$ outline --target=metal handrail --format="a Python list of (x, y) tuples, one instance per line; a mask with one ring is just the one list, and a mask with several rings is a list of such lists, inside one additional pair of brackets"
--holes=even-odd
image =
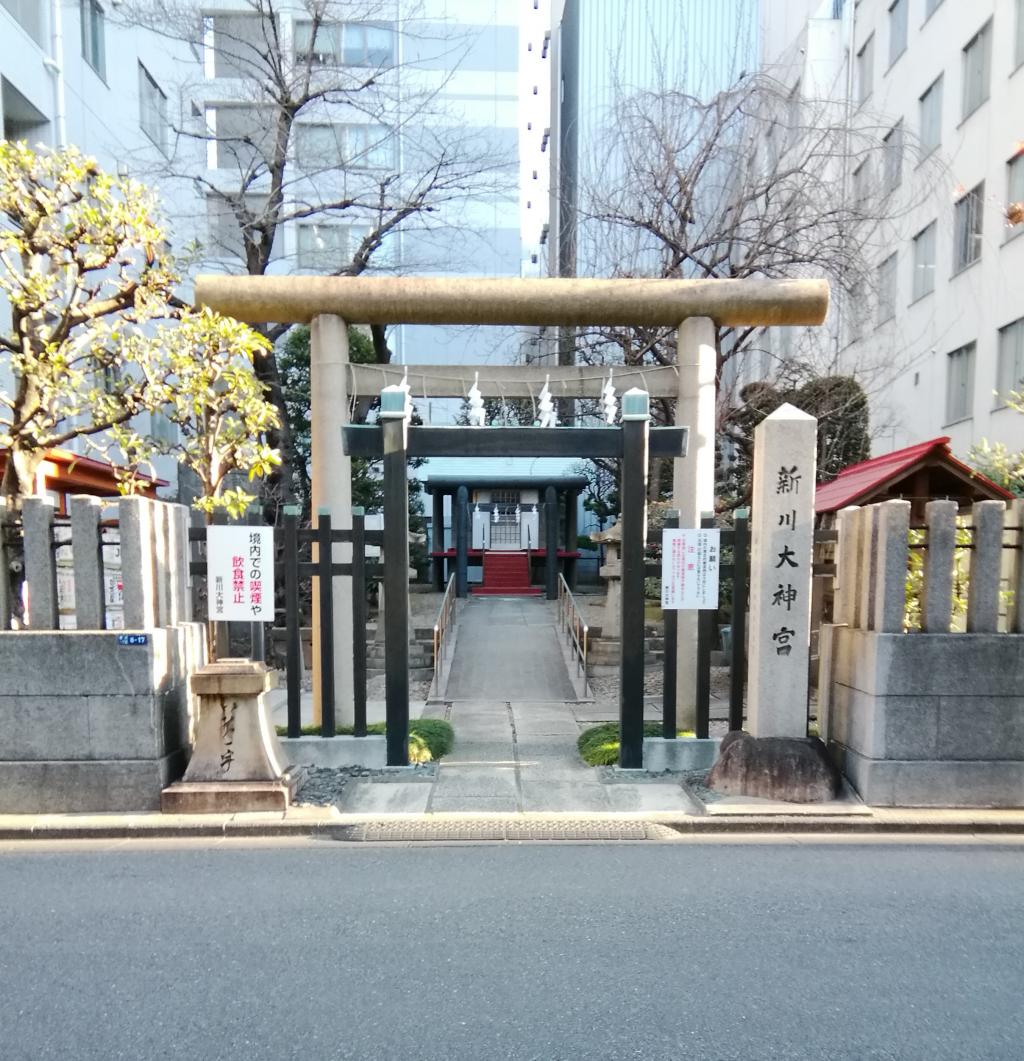
[(581, 611), (563, 575), (558, 573), (558, 603), (559, 625), (566, 634), (576, 662), (578, 671), (582, 676), (586, 686), (588, 683), (589, 626), (584, 619)]
[(443, 663), (448, 640), (447, 636), (451, 622), (455, 615), (457, 600), (455, 589), (455, 573), (453, 572), (448, 581), (437, 617), (433, 629), (433, 660), (435, 687), (440, 678), (440, 673)]

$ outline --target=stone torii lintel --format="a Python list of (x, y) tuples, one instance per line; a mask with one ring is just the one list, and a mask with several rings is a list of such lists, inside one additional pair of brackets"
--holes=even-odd
[(527, 326), (645, 326), (676, 327), (687, 317), (707, 317), (725, 326), (818, 325), (825, 320), (829, 298), (828, 282), (820, 279), (782, 280), (748, 279), (677, 280), (673, 279), (481, 278), (200, 275), (195, 281), (196, 302), (247, 322), (308, 323), (318, 315), (334, 315), (352, 324), (516, 325)]

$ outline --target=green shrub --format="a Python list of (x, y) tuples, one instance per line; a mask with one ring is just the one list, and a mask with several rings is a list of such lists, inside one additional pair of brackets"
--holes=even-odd
[[(584, 731), (578, 738), (577, 745), (580, 755), (587, 764), (593, 766), (612, 765), (617, 763), (619, 758), (620, 742), (619, 723), (611, 722), (593, 726)], [(661, 723), (649, 722), (644, 724), (643, 733), (645, 737), (661, 737), (662, 729)], [(691, 731), (680, 731), (676, 736), (683, 737), (691, 737), (695, 734)]]
[[(410, 719), (409, 726), (409, 758), (411, 763), (422, 763), (440, 760), (451, 751), (454, 739), (453, 727), (447, 721), (432, 718)], [(382, 735), (387, 731), (384, 722), (367, 725), (367, 734)], [(320, 725), (311, 725), (302, 726), (300, 733), (304, 736), (319, 736), (321, 731)], [(338, 735), (353, 735), (353, 727), (340, 725), (335, 728)], [(287, 726), (276, 726), (278, 736), (287, 736)]]

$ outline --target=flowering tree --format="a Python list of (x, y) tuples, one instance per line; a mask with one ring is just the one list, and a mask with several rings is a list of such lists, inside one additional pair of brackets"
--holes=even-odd
[(155, 195), (135, 182), (103, 173), (95, 163), (72, 148), (59, 152), (34, 152), (25, 144), (0, 140), (0, 291), (9, 305), (10, 324), (0, 331), (0, 356), (7, 366), (0, 364), (0, 447), (8, 451), (1, 491), (11, 514), (35, 491), (36, 473), (47, 451), (81, 437), (99, 445), (99, 436), (148, 408), (148, 392), (160, 369), (160, 341), (145, 325), (166, 312), (175, 276), (164, 250), (165, 233), (158, 221)]

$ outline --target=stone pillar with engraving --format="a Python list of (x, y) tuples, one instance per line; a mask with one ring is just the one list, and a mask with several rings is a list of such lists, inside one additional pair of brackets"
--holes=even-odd
[(751, 551), (747, 729), (755, 737), (806, 738), (815, 484), (817, 420), (788, 403), (767, 417), (755, 430)]

